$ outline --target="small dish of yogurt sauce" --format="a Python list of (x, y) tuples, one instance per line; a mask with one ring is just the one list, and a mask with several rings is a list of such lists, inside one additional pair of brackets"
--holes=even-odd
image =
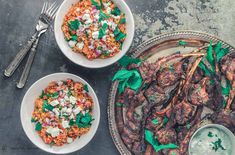
[(221, 125), (215, 124), (208, 124), (198, 129), (193, 135), (189, 143), (189, 155), (235, 155), (235, 137), (233, 133), (227, 128)]

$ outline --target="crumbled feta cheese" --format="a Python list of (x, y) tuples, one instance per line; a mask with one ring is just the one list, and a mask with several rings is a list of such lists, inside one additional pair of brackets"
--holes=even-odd
[(49, 103), (53, 106), (55, 106), (59, 104), (59, 101), (58, 100), (54, 100)]
[(53, 137), (55, 137), (59, 135), (60, 131), (61, 130), (57, 127), (53, 128), (54, 127), (49, 126), (46, 131), (46, 132), (52, 136)]
[(67, 101), (69, 101), (69, 97), (66, 95), (65, 94), (64, 99)]
[(116, 29), (117, 25), (116, 23), (112, 22), (110, 22), (110, 28), (114, 31)]
[(72, 40), (71, 39), (68, 43), (68, 44), (71, 48), (75, 47), (75, 46), (77, 42)]
[(59, 115), (59, 109), (58, 108), (55, 108), (52, 110), (58, 118)]
[(89, 14), (90, 12), (91, 11), (87, 9), (86, 8), (85, 13)]
[(71, 96), (70, 96), (69, 100), (71, 104), (75, 104), (77, 100), (75, 97)]
[(68, 121), (63, 120), (62, 122), (62, 126), (65, 128), (69, 128), (70, 126)]
[(84, 46), (84, 43), (82, 42), (80, 42), (75, 45), (79, 48), (78, 49), (82, 50)]
[(96, 31), (92, 33), (92, 38), (94, 39), (98, 39), (99, 33), (99, 31)]
[(96, 14), (95, 14), (94, 18), (97, 20), (99, 20), (100, 17), (98, 13)]
[(79, 112), (80, 114), (81, 109), (82, 110), (79, 106), (73, 110), (73, 111), (76, 116)]
[(107, 3), (103, 3), (103, 4), (106, 9), (109, 5), (110, 6), (111, 3), (109, 2)]
[(82, 19), (85, 20), (90, 20), (90, 15), (87, 13), (83, 15)]
[(62, 81), (58, 81), (57, 83), (60, 87), (63, 83)]
[(82, 114), (85, 115), (87, 113), (84, 111), (82, 111)]
[(111, 9), (112, 8), (108, 7), (106, 9), (107, 14), (111, 14)]
[(63, 107), (61, 110), (62, 113), (67, 111), (67, 107)]
[(110, 15), (115, 19), (120, 19), (120, 16)]
[(90, 26), (92, 24), (92, 20), (90, 19), (85, 21), (86, 26)]
[(72, 112), (71, 115), (69, 117), (70, 120), (75, 118), (74, 114)]
[(66, 113), (70, 114), (72, 112), (72, 108), (68, 108), (66, 111)]
[(69, 144), (73, 142), (73, 139), (69, 137), (67, 139), (67, 143), (69, 143)]

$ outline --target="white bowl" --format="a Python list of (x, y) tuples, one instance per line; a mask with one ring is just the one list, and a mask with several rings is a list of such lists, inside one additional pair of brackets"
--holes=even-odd
[[(96, 95), (93, 89), (92, 88), (86, 81), (79, 77), (75, 75), (67, 73), (56, 73), (44, 77), (35, 82), (28, 90), (25, 95), (22, 102), (21, 107), (20, 115), (21, 119), (21, 121), (24, 131), (29, 139), (38, 147), (43, 150), (47, 152), (58, 154), (61, 154), (70, 153), (78, 150), (85, 146), (92, 139), (96, 132), (99, 124), (100, 118), (100, 109), (98, 100)], [(31, 121), (32, 113), (33, 111), (36, 98), (40, 95), (42, 90), (47, 87), (50, 82), (53, 81), (65, 80), (69, 78), (75, 81), (83, 83), (88, 85), (89, 93), (89, 94), (92, 98), (94, 103), (93, 114), (94, 120), (88, 133), (78, 138), (73, 142), (70, 144), (66, 144), (62, 146), (51, 146), (47, 144), (45, 144), (41, 138), (35, 130), (34, 125)]]
[(73, 52), (71, 48), (69, 47), (67, 42), (64, 37), (64, 35), (61, 29), (64, 17), (68, 11), (71, 6), (76, 3), (80, 1), (78, 0), (64, 0), (64, 1), (61, 5), (58, 11), (55, 19), (54, 30), (56, 40), (59, 47), (65, 56), (73, 62), (81, 66), (89, 68), (98, 68), (105, 67), (112, 64), (116, 62), (122, 57), (123, 57), (128, 50), (133, 40), (135, 27), (134, 24), (134, 19), (132, 14), (129, 8), (125, 2), (124, 0), (112, 0), (125, 15), (126, 17), (126, 29), (127, 35), (123, 44), (122, 50), (117, 54), (111, 58), (101, 59), (88, 60), (86, 57), (81, 54)]
[(192, 136), (189, 143), (188, 148), (188, 154), (191, 155), (191, 146), (190, 148), (192, 140), (195, 136), (196, 135), (202, 130), (206, 128), (215, 128), (219, 129), (225, 133), (230, 139), (232, 143), (232, 149), (233, 147), (232, 154), (230, 155), (234, 155), (235, 153), (235, 148), (234, 150), (235, 144), (235, 137), (233, 133), (226, 127), (222, 125), (216, 124), (209, 124), (205, 125), (196, 130)]

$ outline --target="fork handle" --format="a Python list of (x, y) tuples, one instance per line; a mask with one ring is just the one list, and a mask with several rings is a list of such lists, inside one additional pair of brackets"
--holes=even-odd
[(36, 52), (37, 44), (38, 46), (39, 36), (34, 43), (31, 49), (30, 50), (29, 56), (28, 58), (25, 66), (19, 81), (17, 84), (18, 89), (19, 88), (23, 88), (26, 82), (31, 68)]
[(35, 41), (37, 37), (38, 33), (39, 32), (36, 32), (27, 43), (17, 54), (13, 60), (11, 62), (5, 70), (4, 75), (8, 77), (10, 77), (12, 75), (19, 65), (30, 49), (32, 45)]

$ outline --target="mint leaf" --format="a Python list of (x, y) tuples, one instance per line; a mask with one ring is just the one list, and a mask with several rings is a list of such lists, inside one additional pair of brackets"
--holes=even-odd
[(115, 35), (115, 40), (118, 41), (119, 41), (126, 37), (126, 34), (125, 34), (120, 31), (116, 37)]
[(126, 23), (126, 18), (121, 18), (119, 22), (119, 24), (123, 24)]
[(117, 7), (116, 7), (111, 11), (111, 15), (112, 14), (116, 16), (119, 16), (121, 13), (120, 9)]
[(229, 48), (222, 48), (219, 52), (218, 54), (217, 52), (216, 58), (216, 62), (219, 62), (221, 59), (223, 57), (227, 54), (229, 53)]
[(134, 63), (135, 64), (139, 65), (141, 62), (141, 60), (137, 58), (133, 58), (129, 57), (126, 55), (124, 55), (118, 62), (121, 66), (126, 67), (130, 64)]
[(39, 122), (37, 122), (35, 128), (36, 131), (41, 131), (42, 127), (42, 124)]
[(76, 20), (70, 21), (68, 25), (70, 30), (73, 31), (75, 31), (80, 27), (80, 23), (77, 18)]
[(98, 2), (94, 1), (96, 0), (91, 0), (92, 4), (99, 10), (101, 9), (101, 7)]
[(185, 41), (181, 40), (178, 42), (179, 47), (180, 46), (184, 46), (185, 47), (187, 43)]
[(83, 89), (87, 92), (89, 92), (88, 85), (86, 84), (84, 84)]
[(161, 145), (155, 146), (154, 148), (156, 152), (160, 151), (164, 149), (174, 149), (179, 147), (175, 144), (171, 143), (164, 145), (163, 144)]
[(152, 120), (152, 122), (154, 125), (158, 125), (159, 123), (158, 119), (156, 118)]
[(46, 111), (47, 110), (52, 111), (54, 107), (53, 106), (49, 104), (47, 100), (44, 100), (43, 103), (43, 110)]
[(119, 70), (114, 76), (112, 80), (113, 81), (118, 80), (123, 81), (130, 78), (132, 76), (132, 72), (128, 71), (130, 70), (123, 69), (121, 70)]
[(105, 37), (107, 27), (108, 27), (107, 23), (104, 23), (99, 31), (99, 35), (98, 38), (101, 39), (104, 35)]
[(124, 104), (120, 102), (116, 102), (116, 106), (118, 107), (122, 107)]
[(209, 63), (211, 66), (212, 72), (215, 72), (215, 62), (214, 58), (213, 53), (212, 41), (210, 41), (210, 44), (207, 50), (207, 53), (206, 58)]
[(206, 76), (210, 77), (211, 75), (210, 71), (202, 61), (199, 63), (199, 66), (204, 72)]
[(108, 16), (103, 12), (100, 10), (99, 19), (98, 21), (100, 22), (110, 17)]

